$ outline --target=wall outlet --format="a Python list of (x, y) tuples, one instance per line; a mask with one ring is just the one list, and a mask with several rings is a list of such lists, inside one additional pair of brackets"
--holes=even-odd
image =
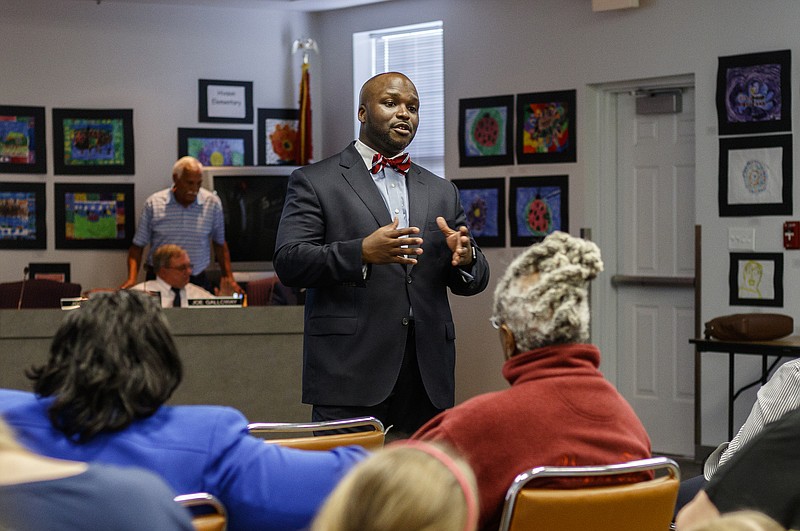
[(755, 229), (753, 228), (729, 227), (728, 246), (729, 250), (742, 250), (755, 251)]

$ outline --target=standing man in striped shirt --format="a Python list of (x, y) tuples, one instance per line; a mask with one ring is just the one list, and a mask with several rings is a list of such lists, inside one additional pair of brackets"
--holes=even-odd
[(154, 250), (166, 244), (179, 245), (187, 252), (191, 261), (193, 273), (190, 282), (212, 291), (206, 272), (211, 260), (211, 246), (221, 269), (222, 280), (230, 284), (237, 293), (243, 292), (234, 279), (231, 267), (229, 250), (225, 240), (222, 204), (217, 196), (201, 187), (203, 166), (196, 158), (187, 156), (181, 158), (174, 164), (172, 174), (173, 186), (152, 194), (146, 201), (128, 255), (128, 278), (119, 288), (124, 289), (135, 286), (145, 247), (150, 245), (145, 267), (147, 280), (155, 279), (155, 273), (152, 268), (152, 257)]

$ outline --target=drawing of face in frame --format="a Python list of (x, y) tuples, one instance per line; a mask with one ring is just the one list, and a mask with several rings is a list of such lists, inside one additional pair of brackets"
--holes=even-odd
[(730, 253), (729, 282), (729, 304), (733, 306), (764, 306), (783, 307), (783, 253)]

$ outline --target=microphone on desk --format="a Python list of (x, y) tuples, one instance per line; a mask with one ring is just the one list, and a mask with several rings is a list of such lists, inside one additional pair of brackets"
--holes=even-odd
[(17, 310), (21, 309), (27, 277), (29, 272), (29, 267), (25, 266), (23, 270), (23, 277), (21, 285), (20, 293), (18, 301)]

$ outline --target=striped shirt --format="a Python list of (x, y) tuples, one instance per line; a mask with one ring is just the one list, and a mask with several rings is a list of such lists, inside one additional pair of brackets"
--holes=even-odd
[(709, 480), (720, 466), (724, 465), (731, 457), (762, 430), (766, 424), (776, 421), (789, 411), (800, 408), (800, 358), (787, 362), (777, 369), (773, 376), (758, 391), (756, 401), (748, 417), (732, 441), (723, 443), (717, 447), (707, 459), (704, 466), (704, 477)]
[(146, 263), (152, 266), (152, 256), (155, 249), (165, 244), (177, 244), (186, 251), (193, 266), (193, 274), (198, 275), (210, 265), (212, 255), (211, 241), (222, 246), (225, 242), (223, 210), (220, 199), (210, 191), (201, 188), (195, 201), (185, 208), (175, 198), (170, 187), (153, 194), (146, 200), (136, 233), (132, 243), (143, 248), (150, 245)]

